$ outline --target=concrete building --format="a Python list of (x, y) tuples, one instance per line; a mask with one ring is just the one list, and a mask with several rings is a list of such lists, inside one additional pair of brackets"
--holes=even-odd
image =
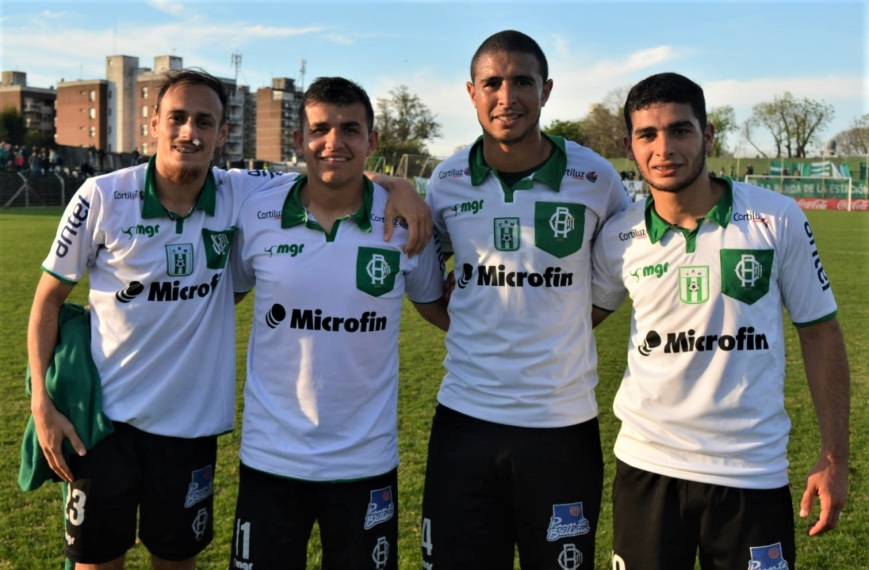
[(124, 55), (108, 56), (106, 62), (106, 79), (108, 83), (107, 100), (107, 107), (112, 118), (112, 133), (107, 135), (107, 152), (131, 152), (135, 146), (135, 126), (125, 119), (133, 113), (135, 101), (135, 81), (138, 74), (138, 58)]
[(12, 107), (24, 116), (27, 131), (36, 130), (45, 138), (52, 138), (55, 133), (55, 103), (57, 95), (55, 89), (46, 89), (27, 86), (26, 73), (18, 71), (1, 71), (0, 76), (0, 110), (8, 107)]
[(298, 126), (298, 111), (303, 93), (295, 88), (294, 80), (289, 78), (273, 78), (271, 88), (261, 88), (257, 90), (257, 97), (256, 154), (258, 159), (274, 162), (284, 162), (292, 160), (295, 153), (292, 133)]
[(110, 122), (108, 95), (109, 85), (107, 80), (95, 80), (69, 81), (59, 83), (57, 89), (56, 112), (57, 112), (55, 141), (60, 145), (86, 147), (92, 146), (99, 150), (109, 151), (108, 138), (114, 130)]

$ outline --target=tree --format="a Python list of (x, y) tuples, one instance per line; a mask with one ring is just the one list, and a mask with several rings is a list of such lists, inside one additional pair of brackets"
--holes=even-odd
[(5, 107), (0, 114), (0, 129), (3, 135), (0, 139), (14, 145), (19, 145), (24, 144), (27, 133), (27, 129), (24, 116), (14, 107), (10, 105)]
[(623, 115), (625, 100), (629, 87), (621, 87), (608, 92), (603, 101), (592, 105), (588, 115), (580, 121), (581, 127), (586, 134), (587, 146), (606, 158), (624, 158), (625, 154), (623, 139), (626, 134), (626, 128)]
[(559, 136), (577, 143), (584, 146), (588, 146), (588, 138), (583, 128), (581, 121), (569, 121), (555, 120), (542, 130), (549, 135)]
[(713, 145), (709, 155), (715, 157), (730, 156), (726, 146), (727, 135), (738, 130), (738, 125), (733, 107), (726, 104), (726, 106), (714, 108), (707, 111), (707, 124), (713, 124), (715, 128), (715, 137)]
[(809, 145), (819, 145), (821, 141), (821, 134), (834, 117), (835, 111), (832, 105), (806, 98), (797, 99), (789, 92), (785, 92), (783, 96), (774, 98), (772, 102), (763, 102), (754, 106), (749, 121), (752, 126), (761, 126), (769, 130), (775, 143), (777, 156), (783, 156), (783, 148), (787, 153), (788, 158), (796, 157), (801, 158), (806, 157)]
[(429, 155), (425, 143), (441, 136), (441, 126), (428, 108), (417, 95), (411, 94), (404, 84), (390, 91), (390, 97), (376, 99), (376, 129), (379, 133), (379, 141), (376, 153), (385, 157), (387, 163), (396, 164), (404, 154)]
[(834, 139), (837, 143), (838, 151), (841, 156), (866, 156), (869, 152), (869, 112), (861, 117), (855, 118), (852, 122), (850, 128), (837, 134)]

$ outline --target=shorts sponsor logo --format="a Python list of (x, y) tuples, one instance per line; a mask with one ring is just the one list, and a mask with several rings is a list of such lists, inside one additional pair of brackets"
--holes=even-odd
[(662, 263), (664, 264), (648, 265), (628, 273), (636, 279), (638, 283), (640, 281), (641, 273), (642, 271), (642, 277), (645, 277), (654, 275), (660, 279), (668, 270), (669, 266), (669, 262)]
[[(747, 351), (768, 350), (769, 346), (766, 334), (757, 332), (753, 326), (747, 327), (739, 327), (735, 335), (721, 334), (698, 335), (694, 329), (672, 333), (666, 333), (666, 342), (664, 346), (664, 353), (709, 352), (716, 350), (731, 351)], [(662, 343), (661, 335), (653, 330), (648, 332), (642, 345), (638, 349), (641, 355), (647, 356)]]
[(520, 218), (511, 217), (509, 218), (494, 218), (494, 247), (500, 251), (516, 251), (520, 248), (521, 233)]
[(188, 486), (188, 492), (185, 501), (185, 508), (189, 508), (211, 496), (213, 492), (213, 467), (209, 465), (201, 469), (192, 471), (191, 476), (191, 481)]
[(193, 273), (194, 267), (194, 252), (192, 244), (171, 244), (165, 246), (167, 258), (167, 274), (170, 276), (187, 276)]
[(130, 283), (128, 287), (116, 293), (116, 300), (122, 303), (128, 303), (144, 291), (144, 286), (141, 282), (135, 281)]
[(367, 530), (372, 528), (378, 524), (391, 520), (395, 513), (395, 508), (391, 486), (370, 491), (370, 499), (364, 521), (364, 529)]
[(150, 284), (149, 289), (148, 301), (161, 302), (185, 300), (190, 300), (198, 298), (203, 298), (214, 292), (221, 276), (221, 273), (215, 273), (210, 282), (186, 286), (182, 286), (180, 281), (158, 281)]
[(153, 225), (145, 225), (140, 224), (126, 228), (128, 229), (121, 228), (122, 233), (128, 236), (128, 239), (133, 239), (133, 235), (143, 235), (149, 238), (153, 237), (158, 234), (160, 228), (159, 224)]
[(290, 257), (294, 257), (302, 252), (305, 244), (276, 244), (264, 249), (264, 252), (269, 254), (269, 258), (275, 255), (290, 255)]
[(709, 266), (681, 266), (679, 269), (679, 297), (682, 302), (688, 304), (698, 304), (706, 302), (709, 298)]
[(387, 325), (387, 317), (378, 317), (375, 311), (365, 311), (359, 318), (353, 317), (323, 316), (322, 309), (308, 310), (292, 309), (289, 327), (296, 329), (315, 330), (322, 330), (334, 332), (342, 331), (351, 333), (362, 332), (375, 332), (384, 330)]
[(536, 202), (535, 207), (535, 219), (534, 238), (536, 247), (559, 258), (564, 258), (576, 252), (582, 247), (585, 219), (585, 205), (573, 203), (545, 202)]
[(823, 291), (825, 291), (830, 288), (830, 284), (823, 267), (821, 264), (818, 251), (815, 242), (811, 228), (807, 220), (804, 225), (804, 229), (806, 234), (809, 239), (809, 244), (814, 247), (814, 251), (812, 253), (813, 263), (817, 273), (817, 277)]
[(62, 258), (66, 256), (69, 250), (69, 246), (72, 245), (74, 239), (78, 234), (79, 229), (87, 219), (89, 213), (90, 205), (81, 195), (77, 195), (78, 203), (76, 203), (67, 219), (66, 223), (62, 229), (56, 243), (55, 253), (58, 257)]
[(201, 541), (204, 537), (206, 532), (209, 516), (206, 508), (200, 508), (191, 526), (197, 541)]
[(563, 547), (561, 552), (558, 557), (558, 564), (562, 570), (578, 570), (582, 564), (583, 558), (582, 552), (572, 543), (566, 543)]
[(754, 303), (768, 293), (774, 258), (774, 250), (721, 249), (720, 254), (721, 280), (721, 292), (725, 295), (750, 305)]
[(386, 537), (379, 537), (371, 555), (372, 560), (375, 564), (375, 568), (378, 569), (386, 568), (390, 552), (390, 545)]
[(138, 190), (127, 192), (115, 191), (113, 194), (113, 199), (118, 200), (124, 200), (139, 199), (144, 197), (144, 193)]
[(591, 171), (587, 172), (577, 170), (573, 168), (568, 168), (565, 172), (565, 176), (569, 177), (575, 180), (587, 180), (590, 182), (595, 183), (598, 178), (598, 176), (595, 171)]
[(553, 513), (547, 531), (547, 541), (553, 542), (563, 538), (588, 534), (590, 531), (590, 523), (583, 515), (583, 509), (582, 502), (553, 505)]
[(283, 213), (279, 210), (272, 210), (270, 211), (257, 211), (257, 219), (281, 219)]
[(645, 229), (633, 229), (628, 232), (621, 232), (617, 235), (622, 242), (634, 239), (647, 239), (647, 233)]
[(787, 562), (783, 557), (782, 552), (781, 543), (757, 547), (750, 547), (750, 552), (751, 558), (748, 566), (748, 570), (789, 570), (789, 566)]

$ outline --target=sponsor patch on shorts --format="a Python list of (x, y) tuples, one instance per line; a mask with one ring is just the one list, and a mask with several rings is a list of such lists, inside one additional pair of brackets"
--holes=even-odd
[(553, 512), (547, 532), (547, 541), (556, 541), (562, 538), (577, 536), (590, 533), (590, 523), (583, 515), (583, 505), (581, 501), (576, 503), (560, 504), (553, 505)]
[(783, 557), (781, 542), (773, 544), (757, 547), (750, 547), (751, 558), (748, 566), (748, 570), (789, 570), (789, 566), (787, 562)]
[(211, 496), (213, 492), (213, 467), (209, 465), (201, 469), (192, 471), (191, 476), (191, 481), (188, 487), (188, 492), (185, 501), (185, 508), (189, 508)]
[(395, 513), (395, 508), (391, 486), (388, 486), (384, 488), (370, 491), (370, 499), (365, 517), (364, 525), (364, 529), (368, 530), (378, 524), (391, 520)]

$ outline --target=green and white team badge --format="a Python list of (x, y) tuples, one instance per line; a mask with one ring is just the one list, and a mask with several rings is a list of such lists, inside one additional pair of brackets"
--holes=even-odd
[(586, 207), (582, 204), (550, 202), (536, 202), (535, 207), (535, 246), (559, 258), (564, 258), (576, 252), (582, 247)]
[(224, 269), (228, 258), (232, 243), (233, 235), (237, 229), (235, 226), (223, 231), (216, 231), (205, 229), (202, 230), (203, 241), (205, 249), (207, 265), (208, 269)]
[(722, 293), (749, 305), (753, 304), (769, 292), (770, 279), (772, 271), (774, 256), (774, 250), (770, 249), (765, 250), (721, 249), (720, 258), (722, 286)]
[(688, 304), (700, 304), (706, 302), (709, 298), (710, 293), (709, 284), (709, 266), (679, 266), (679, 297), (682, 302)]
[(376, 248), (360, 247), (357, 252), (356, 275), (356, 285), (358, 289), (376, 297), (380, 296), (393, 290), (396, 276), (400, 269), (400, 255), (398, 251)]
[(508, 218), (494, 218), (494, 245), (496, 250), (503, 251), (517, 251), (520, 246), (520, 240), (521, 230), (520, 219), (516, 217)]
[(167, 276), (187, 276), (193, 274), (194, 264), (194, 250), (192, 244), (172, 244), (166, 246), (167, 262)]

